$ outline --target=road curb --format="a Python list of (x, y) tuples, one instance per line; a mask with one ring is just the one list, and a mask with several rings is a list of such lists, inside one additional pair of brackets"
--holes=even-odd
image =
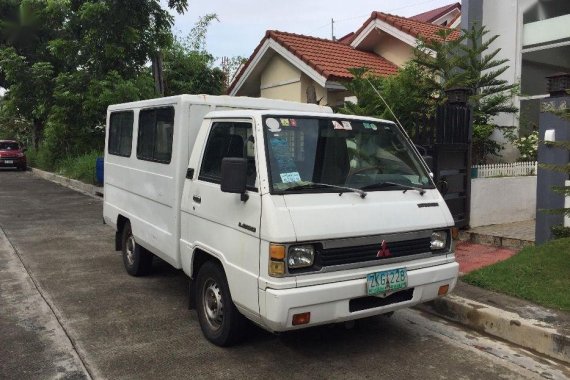
[(489, 245), (501, 248), (519, 249), (519, 250), (528, 246), (534, 246), (534, 241), (525, 240), (492, 235), (469, 231), (459, 231), (459, 240), (477, 244)]
[(72, 179), (53, 173), (30, 167), (32, 174), (42, 178), (69, 188), (97, 198), (103, 197), (104, 192), (104, 188), (84, 183), (80, 181)]
[(570, 336), (562, 334), (554, 327), (542, 321), (524, 318), (516, 313), (507, 311), (479, 302), (454, 295), (449, 295), (421, 305), (419, 309), (455, 322), (460, 323), (479, 332), (488, 334), (537, 352), (566, 363), (570, 363)]

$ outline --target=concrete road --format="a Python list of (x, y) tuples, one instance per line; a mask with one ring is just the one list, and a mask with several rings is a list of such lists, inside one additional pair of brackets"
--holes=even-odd
[(202, 337), (195, 311), (187, 309), (187, 281), (183, 273), (155, 260), (154, 273), (146, 278), (129, 277), (123, 269), (121, 257), (113, 248), (113, 231), (102, 223), (102, 201), (34, 177), (29, 173), (0, 171), (0, 379), (42, 378), (77, 379), (232, 378), (374, 378), (475, 379), (564, 378), (570, 374), (567, 368), (518, 349), (411, 310), (397, 312), (392, 318), (378, 317), (363, 321), (351, 329), (340, 326), (317, 328), (275, 336), (252, 326), (246, 343), (226, 350), (213, 346)]

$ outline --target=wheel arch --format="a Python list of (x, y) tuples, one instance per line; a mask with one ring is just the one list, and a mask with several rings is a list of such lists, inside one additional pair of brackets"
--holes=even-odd
[(189, 294), (188, 301), (189, 309), (195, 309), (196, 305), (196, 301), (194, 296), (195, 292), (196, 281), (196, 277), (201, 267), (207, 262), (211, 261), (218, 264), (221, 268), (225, 276), (226, 274), (225, 269), (223, 264), (221, 260), (215, 255), (199, 247), (197, 247), (193, 250), (191, 262), (191, 267), (189, 275)]
[(115, 234), (115, 250), (117, 251), (121, 251), (122, 249), (122, 238), (123, 230), (127, 222), (131, 223), (130, 222), (130, 220), (124, 216), (120, 214), (119, 214), (117, 218), (116, 226), (117, 226)]

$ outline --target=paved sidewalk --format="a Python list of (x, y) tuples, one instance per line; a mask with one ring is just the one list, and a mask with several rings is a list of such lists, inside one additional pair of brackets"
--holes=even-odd
[(460, 232), (460, 239), (464, 241), (500, 247), (519, 249), (529, 245), (533, 245), (535, 238), (535, 220), (527, 220), (527, 221), (476, 227), (468, 230)]
[(460, 273), (465, 274), (477, 269), (494, 264), (495, 263), (509, 258), (516, 254), (517, 250), (484, 245), (467, 242), (458, 242), (456, 246), (456, 259), (460, 265)]

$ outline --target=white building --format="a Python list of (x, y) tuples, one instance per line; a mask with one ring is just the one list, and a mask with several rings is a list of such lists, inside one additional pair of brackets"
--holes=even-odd
[[(512, 115), (502, 115), (496, 121), (501, 127), (519, 127), (522, 134), (528, 133), (538, 123), (540, 100), (548, 96), (545, 77), (559, 72), (570, 72), (570, 0), (462, 0), (462, 28), (467, 29), (474, 23), (485, 25), (490, 31), (489, 35), (500, 35), (491, 48), (502, 48), (497, 58), (509, 58), (509, 69), (503, 74), (503, 78), (510, 82), (518, 82), (521, 86), (521, 96), (514, 97), (513, 102), (520, 107), (520, 117)], [(509, 152), (505, 152), (505, 158), (509, 158)], [(496, 138), (501, 141), (501, 135)]]

